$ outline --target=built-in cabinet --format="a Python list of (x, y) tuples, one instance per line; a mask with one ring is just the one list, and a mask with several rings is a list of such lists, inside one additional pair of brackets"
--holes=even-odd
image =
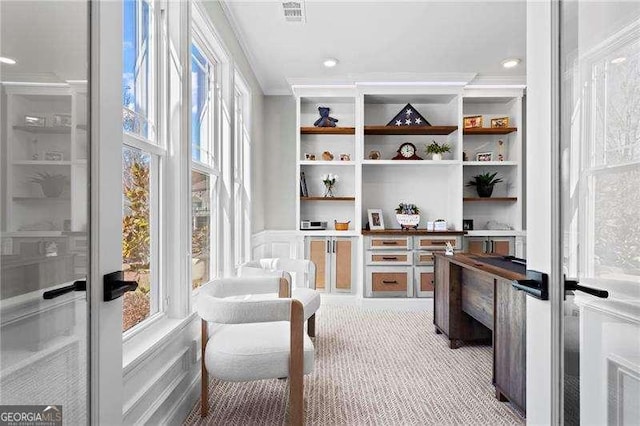
[(352, 293), (354, 287), (356, 258), (355, 254), (356, 246), (355, 238), (343, 237), (306, 237), (306, 258), (314, 262), (316, 266), (316, 290), (332, 293)]
[[(394, 244), (392, 237), (379, 242), (362, 236), (368, 224), (368, 209), (381, 209), (386, 230), (399, 230), (394, 211), (399, 203), (412, 203), (420, 208), (419, 230), (425, 230), (428, 221), (446, 219), (449, 231), (463, 231), (463, 220), (473, 221), (473, 238), (455, 237), (457, 251), (469, 247), (475, 252), (516, 255), (523, 252), (523, 239), (515, 240), (523, 234), (523, 116), (522, 111), (523, 87), (497, 87), (467, 86), (454, 83), (433, 85), (358, 84), (339, 86), (316, 86), (294, 87), (297, 108), (296, 187), (296, 229), (307, 241), (306, 256), (316, 263), (320, 261), (318, 287), (336, 291), (330, 286), (337, 278), (332, 275), (332, 248), (327, 252), (329, 241), (339, 237), (352, 238), (354, 257), (349, 260), (363, 286), (351, 290), (366, 297), (431, 297), (433, 265), (429, 252), (445, 248), (436, 241), (407, 237), (404, 246), (399, 237)], [(466, 185), (473, 175), (496, 171), (503, 180), (495, 186), (492, 197), (482, 198)], [(386, 125), (410, 103), (412, 119), (416, 110), (427, 122), (416, 126)], [(336, 127), (315, 127), (314, 122), (320, 117), (318, 107), (329, 107), (329, 116), (338, 119)], [(450, 151), (439, 160), (426, 152), (426, 146), (434, 142), (449, 145)], [(401, 144), (414, 144), (416, 157), (410, 160), (394, 160)], [(322, 178), (329, 174), (338, 175), (338, 181), (333, 189), (333, 197), (326, 196)], [(327, 222), (326, 230), (302, 230), (301, 221)], [(482, 116), (483, 127), (465, 128), (464, 116)], [(500, 127), (491, 127), (491, 120), (505, 118), (510, 122)], [(336, 230), (336, 222), (348, 222), (348, 230)]]
[(444, 250), (448, 242), (456, 251), (462, 248), (462, 232), (444, 232), (440, 233), (421, 231), (379, 231), (363, 231), (365, 235), (365, 265), (366, 297), (432, 297), (434, 286), (434, 253)]

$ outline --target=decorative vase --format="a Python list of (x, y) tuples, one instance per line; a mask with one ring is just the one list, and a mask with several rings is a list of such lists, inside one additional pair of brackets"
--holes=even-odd
[(491, 197), (494, 187), (493, 185), (482, 186), (478, 185), (476, 188), (477, 190), (478, 196), (482, 198), (487, 198)]
[(49, 181), (45, 181), (40, 183), (44, 196), (48, 198), (58, 198), (62, 193), (64, 189), (64, 182), (59, 180), (53, 180)]
[(420, 221), (420, 214), (396, 214), (396, 218), (398, 222), (403, 230), (407, 229), (407, 230), (412, 228), (417, 229)]
[(333, 185), (329, 184), (325, 184), (325, 190), (324, 197), (325, 197), (329, 198), (334, 197), (333, 190)]
[(432, 160), (437, 161), (443, 160), (442, 159), (442, 154), (440, 153), (436, 153), (432, 154)]

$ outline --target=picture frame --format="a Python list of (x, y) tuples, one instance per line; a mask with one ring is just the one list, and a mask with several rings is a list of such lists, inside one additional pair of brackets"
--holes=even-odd
[(482, 128), (483, 126), (483, 119), (482, 115), (479, 115), (475, 116), (470, 116), (464, 117), (463, 122), (464, 129), (465, 128)]
[(310, 161), (315, 161), (316, 159), (316, 155), (311, 153), (305, 153), (304, 156), (305, 160)]
[(490, 127), (493, 128), (508, 128), (509, 126), (509, 117), (497, 117), (491, 119)]
[(483, 162), (488, 162), (493, 161), (493, 152), (480, 152), (476, 154), (476, 161)]
[(349, 154), (340, 154), (339, 159), (340, 157), (340, 161), (350, 161), (351, 159)]
[(71, 127), (72, 123), (72, 118), (71, 114), (63, 114), (59, 113), (53, 115), (53, 119), (52, 126), (55, 127), (60, 127), (67, 128)]
[(463, 230), (466, 231), (473, 230), (474, 228), (474, 221), (469, 219), (464, 219), (463, 222)]
[(368, 216), (369, 228), (371, 230), (383, 230), (385, 229), (383, 216), (382, 209), (367, 209)]
[(24, 118), (24, 125), (30, 127), (46, 127), (46, 117), (42, 116), (32, 115), (25, 115)]
[(44, 160), (47, 161), (64, 161), (64, 155), (62, 152), (58, 151), (50, 151), (44, 153)]

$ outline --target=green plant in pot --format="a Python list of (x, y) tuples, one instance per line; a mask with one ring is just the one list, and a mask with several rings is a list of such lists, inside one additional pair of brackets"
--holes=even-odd
[(438, 144), (434, 139), (430, 145), (426, 145), (426, 153), (432, 155), (432, 160), (442, 160), (442, 156), (443, 154), (451, 151), (451, 147), (446, 144)]
[(493, 173), (489, 172), (473, 176), (473, 180), (468, 182), (467, 186), (475, 186), (479, 197), (484, 198), (491, 197), (495, 184), (503, 182), (502, 178), (497, 177), (497, 172)]
[(64, 175), (60, 174), (39, 173), (34, 177), (32, 177), (30, 181), (33, 183), (39, 184), (45, 197), (50, 198), (58, 198), (62, 193), (68, 181), (68, 177)]

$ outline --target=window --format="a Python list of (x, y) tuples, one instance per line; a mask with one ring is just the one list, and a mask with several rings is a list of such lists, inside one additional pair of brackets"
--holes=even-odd
[(215, 275), (214, 250), (216, 246), (216, 207), (217, 194), (216, 187), (218, 172), (216, 165), (216, 159), (215, 104), (215, 63), (210, 54), (204, 54), (205, 50), (198, 44), (194, 42), (191, 46), (191, 151), (192, 168), (191, 172), (192, 224), (191, 249), (192, 269), (191, 273), (192, 289), (196, 289), (203, 284), (207, 282)]
[(251, 223), (250, 170), (250, 154), (251, 144), (249, 127), (250, 93), (246, 82), (239, 74), (235, 72), (234, 108), (235, 112), (234, 119), (234, 188), (234, 252), (236, 267), (249, 259)]
[(135, 280), (139, 283), (137, 291), (124, 293), (123, 331), (128, 330), (161, 311), (160, 296), (160, 229), (159, 225), (160, 209), (160, 187), (162, 166), (166, 152), (160, 143), (155, 130), (157, 93), (156, 82), (157, 68), (155, 57), (154, 4), (146, 0), (124, 0), (123, 5), (123, 72), (122, 76), (123, 128), (123, 208), (122, 231), (122, 261), (126, 279)]

